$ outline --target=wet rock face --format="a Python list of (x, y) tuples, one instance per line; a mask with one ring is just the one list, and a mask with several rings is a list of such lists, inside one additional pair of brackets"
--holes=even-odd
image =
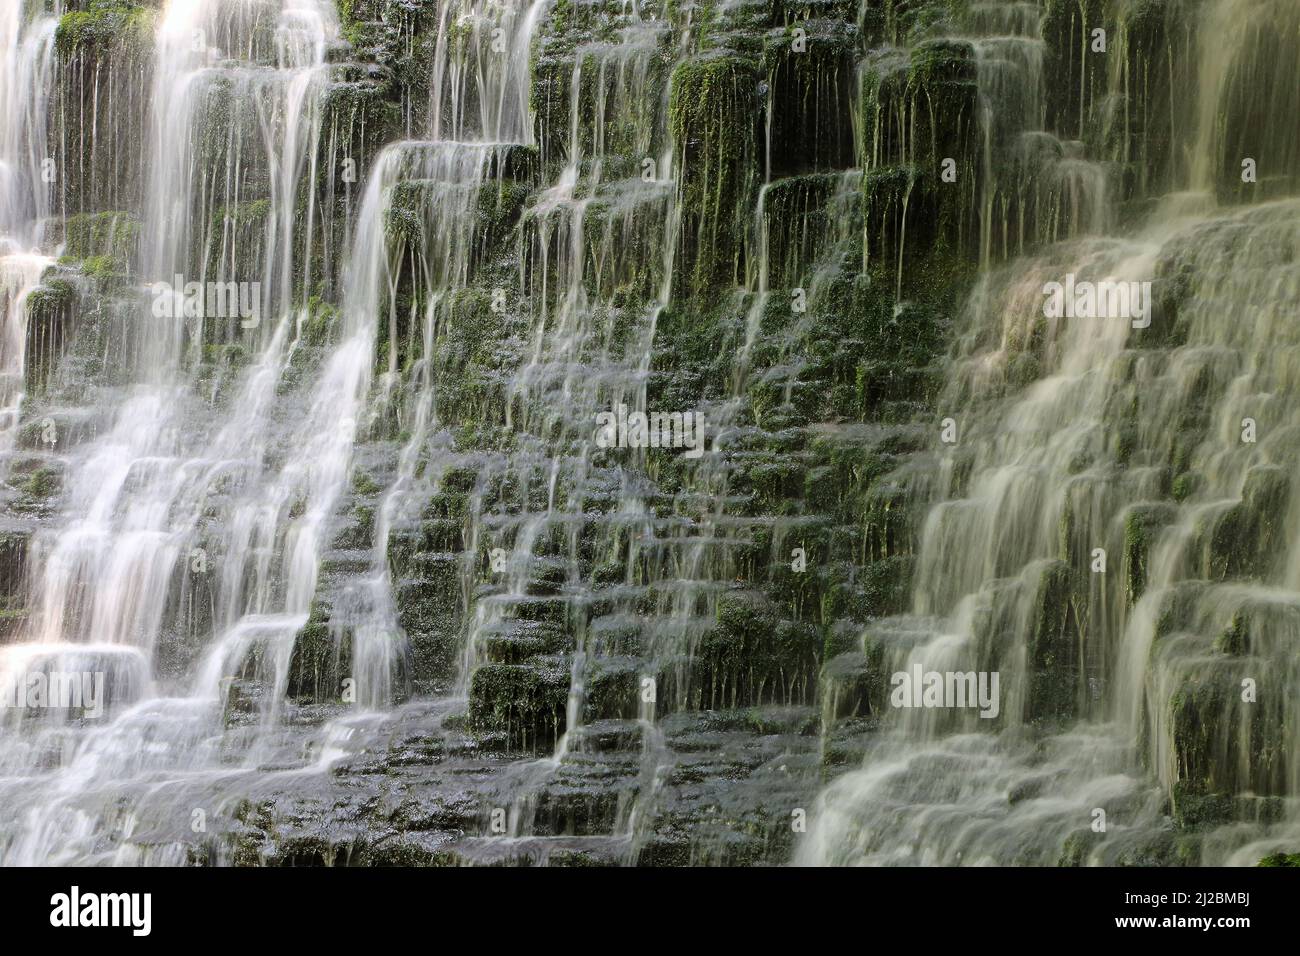
[[(399, 719), (433, 742), (416, 755), (395, 739), (379, 746), (388, 757), (340, 763), (333, 777), (369, 809), (356, 818), (284, 793), (266, 801), (262, 825), (248, 835), (266, 862), (773, 863), (788, 859), (825, 769), (834, 772), (881, 704), (837, 662), (863, 621), (905, 608), (913, 538), (904, 480), (887, 477), (924, 443), (915, 423), (933, 397), (933, 369), (971, 265), (949, 249), (917, 260), (935, 263), (904, 306), (897, 305), (896, 257), (862, 268), (863, 176), (853, 154), (854, 113), (864, 107), (855, 68), (867, 43), (850, 8), (799, 10), (693, 5), (636, 17), (620, 6), (560, 2), (549, 7), (531, 44), (535, 153), (495, 169), (480, 203), (468, 286), (447, 292), (421, 285), (434, 245), (425, 223), (444, 195), (415, 181), (394, 191), (388, 216), (403, 266), (391, 345), (401, 371), (423, 356), (419, 314), (435, 302), (434, 405), (441, 430), (387, 540), (400, 624), (410, 645), (415, 698), (463, 693), (447, 715), (413, 703)], [(719, 431), (715, 452), (697, 461), (670, 450), (583, 452), (594, 415), (643, 380), (646, 408), (700, 409)], [(356, 486), (339, 546), (364, 537), (357, 509), (380, 510), (393, 451), (378, 443), (371, 486)], [(299, 639), (296, 660), (341, 659), (326, 599)], [(350, 37), (373, 36), (410, 13), (358, 11)], [(567, 167), (576, 164), (582, 208), (551, 198)], [(572, 326), (573, 342), (553, 342), (536, 312), (543, 307)], [(934, 63), (925, 82), (970, 83), (970, 68)], [(584, 304), (577, 310), (554, 291), (582, 268)], [(957, 119), (947, 135), (966, 156), (974, 126)], [(672, 257), (669, 296), (659, 302), (665, 252)], [(668, 192), (654, 182), (666, 161), (675, 171)], [(416, 17), (414, 50), (434, 48)], [(574, 368), (597, 386), (573, 395)], [(629, 493), (644, 503), (633, 522), (626, 516)], [(306, 691), (295, 665), (289, 693)], [(402, 401), (417, 394), (403, 371)], [(934, 246), (916, 225), (917, 249)], [(558, 750), (558, 765), (532, 764)], [(523, 263), (524, 296), (513, 291)]]
[(148, 92), (152, 69), (152, 49), (156, 10), (149, 4), (125, 3), (117, 4), (81, 4), (87, 9), (70, 9), (59, 22), (55, 36), (58, 63), (50, 119), (50, 155), (61, 173), (56, 179), (57, 210), (65, 215), (137, 208), (143, 196), (144, 167), (139, 146), (146, 137), (149, 111)]

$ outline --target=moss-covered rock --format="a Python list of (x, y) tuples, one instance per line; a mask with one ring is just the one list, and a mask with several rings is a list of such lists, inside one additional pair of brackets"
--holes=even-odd
[(766, 92), (762, 99), (770, 118), (770, 128), (763, 139), (767, 152), (765, 163), (770, 178), (813, 170), (839, 170), (853, 166), (853, 112), (855, 104), (857, 24), (836, 19), (791, 20), (783, 29), (771, 31), (765, 39), (763, 66), (766, 77)]
[(24, 304), (27, 315), (26, 327), (25, 376), (26, 389), (29, 394), (38, 395), (44, 392), (61, 359), (67, 350), (74, 331), (77, 306), (79, 298), (78, 292), (71, 279), (60, 277), (58, 271), (50, 270), (46, 274), (41, 284), (29, 293)]
[(150, 5), (129, 0), (97, 0), (62, 15), (54, 37), (59, 70), (51, 108), (52, 125), (50, 159), (55, 163), (58, 205), (66, 214), (138, 208), (143, 173), (141, 144), (147, 140), (149, 98), (140, 92), (147, 89), (152, 70), (153, 26), (158, 11)]
[(317, 701), (340, 701), (343, 693), (343, 680), (351, 675), (352, 653), (350, 638), (331, 626), (331, 609), (318, 601), (313, 605), (308, 621), (296, 637), (290, 660), (287, 691), (290, 696)]
[(683, 290), (698, 297), (741, 282), (744, 275), (743, 246), (741, 240), (747, 228), (746, 214), (754, 186), (758, 117), (757, 104), (759, 73), (758, 64), (735, 54), (718, 53), (680, 64), (671, 77), (669, 113), (671, 133), (678, 149), (679, 188), (683, 214)]
[(1215, 578), (1266, 577), (1283, 549), (1283, 523), (1291, 491), (1291, 476), (1286, 469), (1278, 466), (1264, 465), (1251, 469), (1246, 478), (1239, 503), (1217, 517), (1209, 538), (1209, 574)]
[(1066, 562), (1054, 562), (1042, 572), (1035, 604), (1037, 611), (1028, 649), (1027, 664), (1031, 671), (1026, 720), (1068, 720), (1076, 715), (1082, 688), (1077, 596), (1078, 572)]
[(1145, 591), (1153, 546), (1161, 529), (1169, 524), (1175, 517), (1174, 509), (1162, 503), (1132, 507), (1124, 516), (1124, 539), (1123, 570), (1126, 596), (1130, 605), (1135, 604)]
[(1261, 859), (1257, 866), (1264, 867), (1300, 867), (1300, 853), (1275, 853)]
[(543, 753), (551, 748), (565, 728), (570, 679), (569, 671), (561, 660), (539, 658), (527, 665), (487, 664), (476, 669), (471, 683), (469, 716), (471, 725), (480, 731), (504, 731), (512, 749)]

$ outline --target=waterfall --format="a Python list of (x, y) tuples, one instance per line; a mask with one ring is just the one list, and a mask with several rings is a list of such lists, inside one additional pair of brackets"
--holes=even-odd
[(0, 0), (0, 863), (12, 865), (489, 864), (1243, 865), (1300, 846), (1300, 494), (1296, 494), (1300, 216), (1300, 9), (1293, 0), (928, 0), (851, 4), (532, 0)]
[[(509, 551), (503, 555), (504, 586), (478, 603), (461, 672), (464, 693), (493, 656), (490, 645), (504, 646), (557, 620), (571, 623), (577, 630), (576, 647), (568, 669), (563, 726), (552, 753), (511, 773), (498, 788), (498, 800), (510, 809), (502, 839), (485, 841), (473, 858), (488, 860), (551, 853), (537, 837), (551, 824), (539, 815), (539, 793), (585, 762), (597, 747), (588, 689), (608, 673), (629, 679), (628, 662), (604, 632), (635, 622), (634, 603), (641, 589), (625, 576), (623, 591), (588, 630), (580, 552), (586, 498), (616, 488), (617, 513), (597, 530), (596, 552), (614, 556), (653, 544), (653, 518), (637, 496), (633, 478), (609, 455), (601, 456), (591, 437), (599, 415), (621, 406), (648, 412), (646, 387), (656, 320), (670, 297), (676, 241), (673, 160), (666, 134), (666, 99), (645, 95), (666, 26), (628, 7), (612, 39), (578, 46), (567, 85), (568, 111), (563, 166), (555, 182), (525, 214), (521, 259), (530, 264), (532, 310), (529, 353), (510, 384), (507, 422), (562, 450), (548, 461), (545, 448), (530, 449), (520, 468), (520, 484), (539, 483), (538, 492), (525, 497), (524, 513), (500, 530), (513, 533)], [(634, 723), (641, 740), (640, 759), (622, 789), (609, 831), (571, 842), (621, 861), (634, 852), (637, 780), (653, 779), (657, 771), (653, 706), (642, 706)], [(626, 282), (638, 283), (649, 299), (623, 343), (613, 340), (609, 323), (627, 296)], [(632, 468), (645, 452), (628, 449)], [(590, 95), (591, 112), (581, 109)], [(625, 156), (637, 157), (629, 170)]]
[[(278, 425), (269, 413), (295, 350), (297, 321), (283, 271), (293, 251), (297, 200), (312, 185), (308, 159), (319, 137), (319, 99), (326, 47), (337, 28), (332, 7), (323, 3), (273, 5), (237, 0), (215, 4), (177, 1), (163, 8), (156, 32), (151, 160), (144, 215), (143, 273), (157, 280), (133, 296), (136, 381), (125, 383), (96, 436), (65, 452), (64, 521), (32, 540), (32, 614), (20, 641), (4, 649), (4, 681), (17, 681), (37, 667), (53, 674), (91, 672), (107, 678), (108, 720), (85, 731), (35, 718), (33, 741), (5, 736), (6, 814), (23, 826), (8, 826), (4, 857), (11, 861), (175, 861), (179, 844), (157, 835), (150, 843), (103, 847), (102, 833), (117, 831), (128, 840), (139, 821), (181, 827), (181, 813), (169, 816), (155, 804), (185, 799), (183, 785), (159, 789), (167, 781), (187, 780), (194, 805), (212, 805), (225, 774), (216, 740), (241, 679), (266, 728), (276, 723), (296, 634), (308, 618), (320, 553), (319, 527), (348, 477), (351, 442), (367, 393), (376, 315), (360, 308), (346, 313), (338, 339), (313, 382), (303, 387), (301, 420)], [(263, 274), (219, 274), (220, 283), (250, 282), (266, 296), (238, 315), (256, 354), (224, 405), (195, 401), (193, 357), (222, 332), (181, 312), (161, 318), (154, 305), (174, 294), (172, 275), (206, 277), (196, 256), (211, 240), (195, 230), (215, 219), (228, 229), (230, 208), (248, 179), (274, 169)], [(197, 617), (206, 618), (191, 634), (201, 639), (211, 627), (212, 642), (168, 649), (193, 658), (192, 676), (159, 681), (161, 639)], [(215, 104), (233, 93), (252, 99), (263, 122), (247, 130), (216, 124)], [(175, 582), (192, 599), (196, 577), (212, 574), (209, 607), (176, 600)], [(244, 743), (247, 772), (263, 757), (256, 734)], [(30, 778), (51, 754), (58, 754), (58, 773)], [(283, 450), (279, 468), (267, 456), (273, 438)], [(247, 62), (226, 57), (248, 50)]]
[[(1239, 208), (1215, 203), (1211, 181), (1228, 149), (1221, 120), (1234, 82), (1257, 54), (1259, 17), (1293, 37), (1297, 11), (1289, 4), (1215, 0), (1200, 13), (1201, 67), (1190, 182), (1199, 197), (1171, 196), (1128, 235), (1073, 239), (987, 272), (970, 298), (938, 408), (960, 431), (955, 444), (941, 448), (921, 535), (911, 615), (873, 623), (862, 637), (862, 650), (878, 664), (881, 686), (897, 674), (971, 672), (1001, 676), (1000, 717), (947, 708), (886, 707), (862, 767), (829, 784), (799, 861), (878, 864), (1251, 863), (1297, 839), (1295, 703), (1300, 686), (1294, 646), (1292, 413), (1286, 408), (1296, 343), (1288, 317), (1300, 288), (1295, 256), (1300, 207), (1293, 198)], [(1150, 324), (1126, 315), (1065, 318), (1044, 307), (1046, 290), (1069, 274), (1098, 281), (1150, 283)], [(1274, 105), (1284, 97), (1274, 84), (1260, 95)], [(1170, 816), (1202, 825), (1178, 834)], [(1034, 367), (1026, 385), (1016, 381), (1021, 362)]]
[(48, 214), (48, 199), (40, 157), (45, 136), (45, 103), (53, 54), (53, 37), (56, 19), (44, 15), (26, 21), (21, 4), (8, 4), (0, 17), (0, 102), (3, 106), (4, 124), (0, 131), (0, 311), (3, 332), (0, 338), (0, 454), (10, 451), (25, 389), (28, 318), (27, 302), (52, 259), (39, 251), (39, 235)]

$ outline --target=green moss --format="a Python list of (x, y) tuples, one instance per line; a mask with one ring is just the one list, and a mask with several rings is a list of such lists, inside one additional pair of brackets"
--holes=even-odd
[(1203, 483), (1202, 477), (1198, 474), (1191, 472), (1185, 472), (1180, 474), (1172, 481), (1171, 494), (1174, 500), (1181, 502), (1189, 498), (1196, 493)]
[(530, 189), (528, 185), (510, 180), (501, 181), (485, 184), (479, 191), (477, 206), (477, 216), (485, 234), (485, 240), (490, 245), (503, 239), (518, 221)]
[(1220, 515), (1214, 523), (1209, 542), (1210, 563), (1207, 571), (1212, 578), (1264, 578), (1286, 546), (1284, 522), (1290, 495), (1291, 477), (1288, 469), (1274, 465), (1253, 467), (1247, 476), (1239, 503)]
[(1160, 530), (1176, 516), (1169, 505), (1140, 505), (1132, 508), (1126, 513), (1124, 523), (1124, 541), (1123, 570), (1127, 600), (1131, 605), (1137, 602), (1145, 591), (1149, 569), (1150, 551)]
[(680, 199), (687, 224), (686, 289), (697, 297), (738, 283), (743, 275), (742, 256), (745, 214), (752, 193), (758, 110), (754, 108), (759, 76), (755, 63), (733, 55), (718, 55), (680, 63), (671, 76), (669, 118), (672, 135), (679, 151)]
[(139, 220), (133, 213), (117, 211), (73, 215), (64, 220), (63, 231), (64, 254), (72, 259), (83, 260), (98, 256), (110, 256), (124, 268), (137, 240), (140, 226)]
[(378, 483), (368, 474), (359, 470), (355, 470), (353, 477), (353, 490), (356, 494), (365, 496), (377, 494), (382, 490)]
[(678, 699), (705, 709), (726, 709), (770, 703), (789, 705), (811, 703), (815, 694), (824, 637), (817, 627), (783, 619), (775, 606), (755, 592), (735, 592), (718, 600), (715, 625), (700, 638), (693, 656), (690, 687), (677, 687)]
[(1175, 817), (1189, 826), (1249, 818), (1265, 821), (1277, 815), (1276, 795), (1286, 792), (1283, 711), (1264, 702), (1242, 702), (1241, 695), (1242, 662), (1233, 658), (1220, 658), (1189, 669), (1168, 702), (1170, 743), (1178, 777), (1172, 793)]
[[(768, 233), (768, 279), (770, 287), (776, 289), (802, 287), (839, 223), (834, 220), (845, 212), (831, 206), (842, 174), (818, 173), (793, 176), (775, 181), (768, 186), (763, 198), (763, 213)], [(783, 297), (773, 303), (783, 318), (789, 319), (790, 311)]]
[(1029, 645), (1028, 663), (1032, 671), (1026, 717), (1031, 720), (1066, 720), (1075, 716), (1081, 681), (1077, 619), (1077, 573), (1073, 567), (1062, 561), (1052, 563), (1041, 574), (1036, 597), (1037, 612)]
[(400, 105), (392, 100), (393, 91), (382, 84), (369, 80), (333, 83), (326, 92), (322, 106), (323, 126), (329, 133), (322, 136), (322, 151), (333, 148), (333, 154), (323, 151), (321, 157), (325, 169), (337, 172), (340, 160), (346, 158), (354, 161), (359, 176), (384, 144), (398, 137), (402, 131), (402, 118)]
[(74, 286), (66, 279), (46, 278), (40, 286), (29, 294), (26, 302), (29, 321), (38, 322), (48, 321), (59, 316), (76, 302), (76, 292)]
[(628, 719), (637, 717), (640, 705), (640, 669), (635, 662), (624, 660), (597, 660), (592, 662), (585, 677), (585, 720), (589, 722), (602, 719)]
[(84, 274), (93, 279), (101, 282), (108, 281), (120, 275), (119, 263), (114, 257), (105, 255), (103, 256), (94, 256), (83, 261), (82, 266)]
[(105, 53), (122, 42), (143, 50), (150, 44), (155, 11), (147, 7), (132, 3), (91, 0), (87, 9), (64, 14), (56, 29), (55, 43), (58, 55), (65, 60), (86, 52)]
[(1086, 865), (1090, 855), (1094, 848), (1105, 839), (1105, 835), (1088, 829), (1081, 829), (1069, 835), (1063, 843), (1060, 856), (1057, 862), (1059, 866), (1068, 867), (1080, 867)]
[(209, 267), (211, 274), (228, 276), (243, 281), (242, 277), (261, 275), (268, 219), (272, 213), (270, 200), (264, 198), (221, 207), (213, 213), (210, 226), (213, 239), (210, 244)]
[[(854, 166), (852, 113), (856, 97), (857, 25), (840, 19), (819, 19), (787, 24), (784, 30), (767, 34), (763, 56), (771, 127), (765, 138), (769, 150), (765, 164), (773, 177), (810, 170), (846, 169)], [(802, 50), (794, 50), (794, 31), (797, 27), (805, 36)]]
[[(426, 691), (452, 678), (458, 669), (462, 653), (463, 598), (461, 591), (462, 566), (457, 552), (463, 545), (459, 538), (459, 525), (448, 528), (445, 539), (435, 533), (427, 543), (437, 546), (453, 546), (457, 551), (424, 551), (413, 554), (406, 560), (391, 561), (395, 565), (402, 565), (401, 577), (395, 587), (395, 600), (398, 610), (398, 623), (410, 643), (413, 680), (417, 689)], [(485, 654), (495, 662), (518, 663), (517, 659), (500, 659), (493, 656), (502, 649), (492, 646), (489, 640)], [(540, 642), (532, 651), (558, 652), (562, 646)]]
[(309, 299), (300, 334), (305, 344), (311, 347), (318, 347), (325, 344), (337, 323), (339, 312), (338, 307), (316, 295)]
[(23, 484), (23, 493), (30, 498), (39, 499), (48, 499), (57, 493), (61, 486), (61, 477), (59, 471), (49, 468), (40, 468), (32, 473)]
[(345, 635), (336, 635), (330, 624), (331, 611), (327, 605), (318, 601), (313, 604), (308, 621), (296, 637), (289, 665), (288, 695), (295, 697), (337, 702), (342, 698), (342, 682), (350, 668), (352, 655), (351, 640)]
[(935, 39), (918, 44), (912, 49), (908, 75), (909, 83), (924, 86), (947, 82), (972, 82), (975, 78), (975, 67), (969, 42), (957, 40), (945, 40)]

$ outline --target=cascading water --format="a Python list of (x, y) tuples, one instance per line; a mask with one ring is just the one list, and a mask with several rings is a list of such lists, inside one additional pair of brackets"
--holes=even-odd
[[(799, 861), (879, 864), (1250, 863), (1297, 840), (1295, 701), (1300, 698), (1294, 641), (1293, 518), (1283, 516), (1291, 495), (1290, 413), (1283, 408), (1296, 342), (1287, 328), (1300, 288), (1295, 254), (1300, 208), (1292, 199), (1236, 210), (1216, 205), (1212, 170), (1232, 146), (1218, 124), (1236, 77), (1251, 67), (1260, 20), (1293, 35), (1298, 11), (1289, 4), (1215, 0), (1200, 10), (1200, 74), (1190, 194), (1170, 196), (1129, 236), (1081, 239), (1017, 261), (984, 277), (966, 307), (966, 333), (948, 367), (939, 409), (961, 430), (955, 448), (940, 455), (921, 541), (911, 615), (869, 626), (862, 649), (877, 660), (882, 687), (893, 674), (975, 672), (1001, 676), (1000, 719), (986, 722), (972, 710), (888, 708), (861, 768), (826, 789)], [(1150, 316), (1045, 318), (1045, 291), (1066, 276), (1154, 285)], [(1269, 140), (1274, 157), (1295, 158), (1281, 132)], [(1028, 386), (1012, 385), (1024, 361), (1035, 368)], [(1255, 22), (1224, 37), (1221, 24)], [(1249, 430), (1257, 421), (1268, 434), (1257, 441)]]
[[(651, 541), (653, 520), (619, 468), (597, 460), (590, 434), (599, 414), (622, 406), (646, 412), (646, 383), (655, 320), (670, 296), (675, 238), (672, 163), (664, 131), (666, 100), (645, 95), (665, 26), (631, 8), (625, 10), (610, 38), (577, 46), (568, 87), (567, 138), (562, 172), (526, 214), (523, 258), (534, 272), (529, 293), (534, 303), (530, 351), (510, 386), (509, 422), (548, 441), (560, 455), (529, 455), (521, 462), (521, 483), (540, 483), (538, 508), (525, 496), (524, 513), (514, 521), (512, 546), (505, 560), (506, 588), (478, 604), (461, 679), (470, 682), (492, 635), (506, 637), (528, 627), (539, 603), (551, 605), (578, 630), (568, 683), (564, 727), (553, 755), (512, 772), (498, 789), (509, 810), (505, 839), (489, 841), (479, 854), (485, 859), (535, 852), (528, 841), (539, 832), (538, 791), (566, 773), (583, 772), (588, 736), (588, 673), (628, 667), (606, 642), (600, 628), (636, 620), (630, 604), (640, 589), (629, 585), (588, 634), (579, 549), (586, 521), (583, 502), (601, 486), (620, 485), (618, 512), (609, 526), (597, 529), (596, 552), (616, 554)], [(638, 778), (655, 776), (653, 706), (638, 722), (643, 741), (641, 765), (621, 787), (610, 833), (564, 842), (560, 849), (605, 847), (613, 860), (628, 855)], [(628, 280), (644, 282), (653, 298), (624, 343), (611, 340), (609, 325)], [(636, 243), (639, 254), (651, 257), (650, 276), (636, 274), (645, 264), (629, 259), (624, 242)], [(628, 175), (625, 156), (638, 156), (639, 175)], [(591, 96), (591, 114), (582, 110), (584, 95)], [(613, 129), (623, 135), (612, 144)]]
[[(86, 731), (36, 718), (30, 737), (6, 735), (6, 859), (14, 862), (174, 860), (185, 851), (154, 832), (141, 844), (129, 842), (139, 828), (179, 828), (186, 797), (199, 809), (221, 799), (220, 781), (239, 766), (222, 768), (221, 717), (241, 674), (263, 688), (263, 725), (274, 723), (287, 679), (294, 636), (305, 622), (316, 581), (320, 523), (347, 479), (352, 433), (367, 393), (375, 313), (360, 307), (345, 313), (339, 342), (303, 394), (301, 419), (279, 427), (269, 412), (294, 348), (295, 317), (282, 272), (292, 255), (298, 199), (313, 186), (307, 160), (318, 140), (319, 112), (313, 104), (327, 46), (337, 29), (332, 9), (324, 4), (276, 6), (239, 0), (215, 4), (177, 1), (163, 9), (156, 33), (154, 119), (141, 270), (157, 279), (136, 301), (137, 380), (122, 387), (99, 436), (68, 451), (64, 523), (33, 542), (33, 613), (19, 642), (4, 649), (5, 681), (17, 682), (33, 671), (107, 674), (109, 717)], [(236, 203), (246, 181), (270, 170), (273, 208), (266, 221), (266, 269), (257, 280), (220, 274), (220, 284), (251, 283), (262, 295), (237, 317), (261, 347), (224, 407), (196, 403), (190, 389), (193, 364), (185, 359), (218, 334), (177, 309), (171, 322), (152, 306), (180, 294), (171, 277), (202, 274), (193, 253), (220, 239), (196, 234), (220, 203)], [(194, 671), (189, 679), (157, 680), (161, 637), (174, 634), (187, 610), (174, 601), (173, 581), (206, 571), (209, 555), (220, 579), (210, 592), (211, 644), (190, 647)], [(227, 94), (250, 98), (263, 113), (252, 137), (232, 123), (213, 131), (214, 109)], [(240, 746), (250, 767), (265, 754), (252, 727)], [(267, 468), (267, 447), (274, 441), (283, 465)], [(265, 57), (227, 64), (225, 50)], [(41, 770), (52, 754), (58, 755), (53, 773)]]
[(20, 4), (8, 4), (0, 14), (0, 103), (3, 107), (4, 124), (0, 131), (0, 312), (3, 332), (0, 341), (0, 455), (10, 450), (25, 388), (28, 325), (26, 303), (52, 259), (39, 251), (39, 234), (48, 213), (42, 161), (46, 119), (44, 98), (48, 93), (56, 18), (43, 16), (27, 20)]

